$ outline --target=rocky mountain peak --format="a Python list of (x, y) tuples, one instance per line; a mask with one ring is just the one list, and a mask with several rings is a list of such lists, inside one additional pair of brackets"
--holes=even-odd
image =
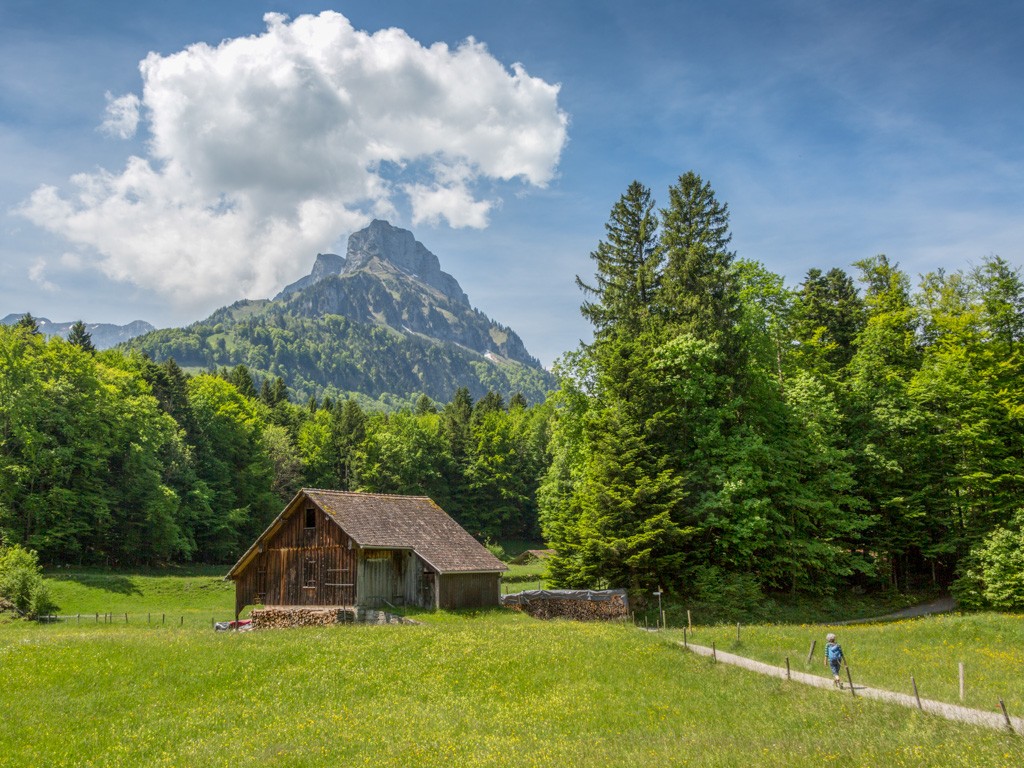
[(326, 253), (318, 253), (311, 272), (285, 287), (274, 299), (280, 300), (288, 297), (330, 276), (340, 275), (344, 268), (346, 260), (341, 255)]
[(328, 253), (318, 253), (313, 267), (310, 276), (319, 279), (327, 276), (341, 274), (345, 265), (346, 261), (345, 257), (336, 254)]
[(412, 232), (393, 226), (386, 221), (377, 219), (365, 228), (349, 236), (344, 273), (351, 273), (366, 267), (375, 258), (386, 262), (415, 277), (424, 283), (436, 289), (456, 303), (469, 306), (469, 300), (454, 277), (441, 270), (438, 258), (413, 236)]

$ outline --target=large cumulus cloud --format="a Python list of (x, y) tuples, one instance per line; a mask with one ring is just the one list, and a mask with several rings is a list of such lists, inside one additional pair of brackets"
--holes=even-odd
[(31, 221), (95, 252), (103, 272), (191, 303), (269, 293), (291, 276), (296, 255), (314, 253), (373, 216), (390, 216), (400, 195), (410, 204), (414, 223), (445, 221), (453, 227), (484, 227), (495, 201), (478, 189), (499, 182), (544, 186), (552, 179), (566, 138), (567, 116), (557, 107), (558, 87), (531, 76), (518, 63), (507, 69), (472, 38), (453, 50), (441, 42), (425, 47), (398, 28), (369, 33), (355, 30), (342, 14), (329, 12), (290, 20), (278, 14), (265, 15), (265, 34), (228, 40), (215, 47), (200, 43), (167, 57), (152, 53), (141, 64), (143, 95), (109, 96), (105, 132), (127, 138), (142, 124), (150, 133), (146, 157), (131, 157), (122, 172), (97, 171), (73, 176), (68, 190), (43, 185), (20, 209)]

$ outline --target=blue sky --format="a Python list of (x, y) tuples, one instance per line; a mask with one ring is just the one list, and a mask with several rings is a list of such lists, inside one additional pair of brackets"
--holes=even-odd
[[(734, 249), (798, 284), (809, 267), (851, 269), (852, 261), (884, 251), (910, 274), (964, 268), (993, 253), (1024, 265), (1024, 4), (1009, 2), (513, 2), (110, 2), (0, 0), (0, 315), (27, 310), (50, 319), (183, 325), (236, 298), (267, 296), (310, 269), (317, 249), (343, 252), (347, 233), (377, 214), (411, 230), (459, 280), (475, 306), (520, 332), (528, 349), (547, 365), (588, 335), (573, 277), (592, 275), (589, 254), (601, 237), (610, 207), (634, 178), (649, 186), (658, 202), (678, 176), (691, 168), (703, 176), (730, 207)], [(291, 80), (276, 75), (299, 60)]]

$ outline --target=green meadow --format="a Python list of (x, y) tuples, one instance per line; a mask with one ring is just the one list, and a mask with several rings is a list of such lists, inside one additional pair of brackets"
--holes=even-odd
[[(970, 614), (952, 613), (902, 621), (842, 626), (802, 625), (763, 625), (741, 626), (738, 643), (736, 626), (695, 627), (688, 635), (691, 641), (784, 667), (787, 655), (794, 670), (830, 676), (824, 665), (823, 652), (826, 632), (835, 632), (845, 654), (855, 683), (913, 694), (913, 677), (921, 697), (959, 704), (959, 662), (965, 663), (965, 706), (998, 712), (1001, 697), (1011, 715), (1024, 716), (1024, 615), (986, 613)], [(682, 630), (668, 630), (664, 635), (683, 641)], [(812, 644), (818, 641), (811, 663), (806, 662)]]
[(234, 618), (234, 583), (223, 579), (230, 566), (193, 566), (193, 567), (122, 573), (99, 569), (74, 569), (46, 572), (47, 584), (62, 617), (73, 617), (74, 623), (82, 623), (95, 622), (95, 615), (112, 614), (111, 620), (124, 624), (124, 614), (129, 613), (128, 623), (161, 621), (178, 624), (209, 626), (211, 619), (228, 620)]
[[(337, 764), (379, 766), (791, 766), (1018, 766), (1024, 763), (1024, 738), (955, 723), (920, 713), (756, 675), (683, 652), (673, 631), (645, 632), (623, 625), (537, 621), (508, 611), (420, 614), (421, 625), (354, 626), (217, 634), (201, 622), (209, 611), (230, 613), (231, 592), (215, 574), (176, 576), (145, 574), (116, 577), (98, 573), (51, 580), (64, 615), (110, 610), (130, 613), (130, 624), (6, 622), (0, 633), (0, 766), (313, 766)], [(933, 620), (906, 623), (904, 643), (929, 642), (955, 628)], [(804, 627), (743, 627), (743, 651), (754, 655), (754, 633), (792, 631), (793, 644), (823, 630)], [(189, 616), (183, 626), (146, 624), (134, 618), (148, 609)], [(844, 628), (841, 638), (852, 654), (864, 655), (873, 636)], [(716, 632), (724, 639), (729, 628), (697, 629), (701, 642)], [(981, 616), (960, 619), (1007, 623), (1013, 619)]]

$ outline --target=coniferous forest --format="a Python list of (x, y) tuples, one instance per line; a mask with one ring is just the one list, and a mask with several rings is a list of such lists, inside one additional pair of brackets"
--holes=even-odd
[(730, 251), (729, 208), (700, 175), (682, 174), (659, 205), (648, 188), (634, 181), (612, 208), (589, 275), (577, 279), (594, 339), (561, 357), (554, 369), (560, 386), (541, 405), (490, 393), (474, 401), (465, 387), (447, 404), (421, 397), (414, 407), (386, 413), (367, 411), (354, 399), (293, 402), (285, 380), (255, 377), (242, 365), (189, 376), (172, 359), (158, 365), (139, 352), (94, 351), (84, 327), (67, 340), (43, 338), (29, 316), (16, 326), (0, 328), (0, 537), (36, 550), (44, 563), (127, 565), (192, 561), (223, 563), (237, 558), (300, 486), (429, 495), (480, 539), (542, 539), (552, 548), (551, 583), (571, 587), (656, 587), (694, 596), (950, 586), (965, 605), (1024, 606), (1024, 282), (1020, 269), (993, 255), (959, 271), (910, 276), (883, 255), (798, 277), (778, 275)]

